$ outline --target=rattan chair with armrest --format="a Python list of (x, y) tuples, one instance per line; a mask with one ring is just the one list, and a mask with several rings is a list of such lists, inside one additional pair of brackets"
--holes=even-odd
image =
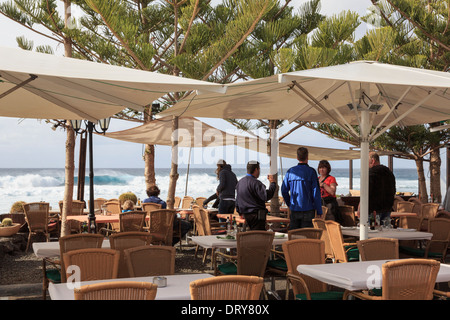
[(75, 300), (147, 300), (154, 300), (157, 292), (157, 285), (152, 283), (146, 282), (124, 281), (114, 281), (112, 282), (104, 282), (82, 286), (74, 289), (74, 294)]
[(119, 265), (118, 278), (125, 278), (130, 277), (127, 264), (125, 257), (124, 250), (131, 248), (143, 246), (145, 245), (150, 246), (152, 237), (148, 232), (134, 232), (124, 232), (112, 234), (109, 238), (110, 244), (111, 249), (118, 250), (120, 253)]
[(147, 212), (143, 211), (130, 211), (126, 212), (119, 213), (119, 228), (118, 230), (106, 228), (99, 229), (108, 235), (119, 232), (140, 232), (144, 231), (145, 221)]
[(108, 279), (113, 279), (117, 278), (120, 254), (117, 250), (97, 248), (90, 248), (88, 249), (80, 249), (67, 252), (63, 257), (66, 268), (66, 273), (67, 281), (73, 275), (76, 280), (81, 281), (88, 281)]
[(362, 261), (378, 260), (393, 259), (399, 259), (399, 244), (397, 239), (385, 238), (370, 238), (372, 239), (361, 240), (356, 242), (360, 255)]
[(254, 276), (236, 275), (223, 276), (196, 280), (190, 283), (191, 300), (259, 300), (264, 283), (263, 282), (263, 278)]
[(26, 249), (28, 251), (31, 241), (33, 235), (42, 234), (46, 237), (46, 241), (49, 241), (50, 236), (48, 228), (49, 218), (49, 203), (43, 202), (35, 202), (31, 203), (27, 203), (23, 204), (26, 222), (27, 222), (29, 231), (28, 239)]
[[(341, 300), (343, 297), (343, 292), (330, 291), (327, 284), (307, 276), (299, 274), (296, 267), (301, 264), (325, 264), (325, 246), (324, 241), (316, 239), (296, 239), (294, 240), (290, 240), (282, 244), (283, 251), (285, 256), (288, 269), (287, 274), (287, 278), (292, 287), (295, 298), (301, 300)], [(286, 300), (289, 296), (289, 287), (287, 283), (286, 290)]]
[(344, 242), (340, 224), (334, 221), (328, 220), (325, 223), (333, 252), (334, 260), (335, 263), (344, 262), (359, 261), (359, 252), (356, 243), (348, 243)]
[(170, 246), (142, 246), (131, 248), (124, 250), (125, 260), (126, 261), (130, 277), (158, 276), (163, 275), (173, 275), (175, 272), (175, 248)]
[(437, 261), (426, 259), (401, 259), (403, 260), (391, 261), (382, 265), (382, 296), (376, 296), (368, 295), (362, 292), (346, 291), (344, 298), (345, 299), (350, 295), (363, 300), (432, 300), (437, 275), (441, 264)]

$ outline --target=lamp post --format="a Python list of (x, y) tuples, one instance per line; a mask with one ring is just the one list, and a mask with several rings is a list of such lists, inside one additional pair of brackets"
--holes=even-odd
[[(89, 212), (88, 233), (96, 233), (97, 231), (95, 214), (94, 205), (94, 182), (93, 159), (93, 133), (94, 129), (97, 133), (105, 133), (108, 129), (111, 117), (97, 121), (101, 131), (99, 131), (95, 128), (95, 124), (90, 121), (85, 121), (86, 129), (88, 133), (89, 157), (89, 186), (90, 190), (89, 205)], [(83, 121), (81, 120), (71, 120), (71, 123), (75, 132), (78, 134), (81, 128)]]

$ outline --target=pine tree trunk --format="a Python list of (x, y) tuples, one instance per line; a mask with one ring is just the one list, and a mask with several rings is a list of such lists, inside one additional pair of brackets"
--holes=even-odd
[(149, 189), (149, 187), (156, 185), (155, 170), (155, 149), (154, 145), (151, 145), (147, 144), (145, 148), (144, 160), (145, 162), (145, 174), (144, 172), (145, 179), (146, 189)]
[(441, 190), (441, 184), (440, 177), (441, 173), (440, 166), (441, 168), (440, 148), (434, 148), (430, 155), (430, 194), (432, 198), (432, 202), (441, 203), (442, 199)]
[[(61, 236), (69, 235), (70, 231), (68, 229), (67, 221), (67, 217), (71, 212), (73, 195), (74, 181), (74, 171), (75, 167), (74, 163), (75, 135), (73, 128), (69, 120), (67, 123), (66, 128), (67, 132), (67, 136), (65, 148), (66, 159), (65, 162), (65, 186), (63, 204), (63, 208), (61, 216)], [(65, 20), (65, 24), (67, 28), (71, 15), (71, 0), (64, 0)], [(65, 54), (66, 57), (72, 57), (72, 47), (71, 42), (69, 38), (64, 38), (64, 42)]]
[(418, 175), (419, 189), (419, 198), (422, 202), (427, 203), (428, 201), (428, 195), (426, 185), (425, 174), (424, 176), (423, 160), (421, 159), (415, 159), (416, 166)]

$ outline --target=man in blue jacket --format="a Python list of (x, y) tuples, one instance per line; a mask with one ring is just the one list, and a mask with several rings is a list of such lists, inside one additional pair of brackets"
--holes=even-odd
[(301, 147), (297, 149), (297, 157), (299, 164), (289, 169), (284, 178), (281, 188), (281, 192), (286, 204), (288, 205), (291, 211), (289, 229), (296, 229), (300, 228), (313, 227), (312, 220), (314, 218), (317, 210), (317, 215), (322, 215), (322, 205), (320, 187), (318, 181), (317, 171), (308, 165), (308, 152), (307, 148)]

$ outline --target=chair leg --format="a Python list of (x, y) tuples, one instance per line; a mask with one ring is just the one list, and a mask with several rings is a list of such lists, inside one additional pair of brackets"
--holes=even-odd
[(42, 287), (43, 300), (46, 300), (47, 291), (48, 287), (48, 280), (46, 274), (46, 263), (44, 258), (43, 261), (42, 267), (43, 271), (43, 289)]
[(30, 230), (29, 234), (26, 248), (25, 252), (28, 252), (29, 247), (31, 240), (32, 233)]

